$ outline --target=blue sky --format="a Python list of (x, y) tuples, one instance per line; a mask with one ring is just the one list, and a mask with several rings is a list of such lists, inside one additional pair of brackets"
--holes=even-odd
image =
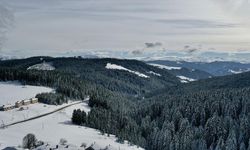
[[(0, 0), (1, 5), (8, 7), (13, 13), (15, 17), (14, 27), (10, 30), (6, 36), (6, 40), (1, 51), (2, 53), (26, 55), (47, 55), (72, 51), (85, 52), (83, 51), (108, 50), (121, 51), (125, 50), (136, 51), (149, 51), (153, 49), (177, 51), (193, 50), (206, 51), (235, 51), (250, 50), (250, 5), (248, 0), (150, 0)], [(144, 43), (161, 43), (156, 46), (148, 47)]]

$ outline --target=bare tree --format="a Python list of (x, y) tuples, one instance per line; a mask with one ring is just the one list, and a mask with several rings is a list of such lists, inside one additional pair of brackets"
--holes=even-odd
[(14, 20), (14, 16), (12, 12), (6, 5), (7, 4), (0, 3), (0, 49), (1, 49), (3, 44), (6, 39), (6, 32), (13, 26)]

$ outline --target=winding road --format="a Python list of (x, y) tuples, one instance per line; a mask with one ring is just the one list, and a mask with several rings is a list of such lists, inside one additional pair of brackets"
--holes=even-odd
[(14, 125), (19, 124), (33, 120), (47, 116), (55, 113), (64, 109), (72, 106), (75, 105), (85, 102), (86, 102), (90, 99), (88, 98), (85, 99), (85, 100), (78, 102), (73, 103), (62, 107), (47, 113), (46, 113), (33, 117), (20, 121), (15, 122), (1, 126), (0, 128), (3, 129)]

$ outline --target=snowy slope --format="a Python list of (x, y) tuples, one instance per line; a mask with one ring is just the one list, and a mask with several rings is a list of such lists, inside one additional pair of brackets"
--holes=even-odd
[[(24, 110), (21, 111), (19, 108), (7, 111), (0, 111), (0, 117), (1, 119), (0, 126), (3, 124), (9, 124), (17, 121), (21, 121), (32, 117), (39, 116), (39, 115), (47, 113), (57, 109), (65, 106), (68, 105), (68, 104), (59, 105), (59, 106), (52, 105), (48, 105), (40, 103), (36, 103), (38, 104), (33, 104), (25, 106), (23, 106)], [(86, 103), (83, 103), (82, 106), (83, 109), (84, 107), (84, 111), (89, 112), (90, 110), (90, 109)], [(78, 102), (77, 101), (75, 102), (69, 102), (69, 105), (70, 104), (74, 103)]]
[(178, 76), (177, 77), (181, 79), (179, 80), (183, 83), (186, 83), (191, 82), (196, 80), (194, 79), (183, 76)]
[(175, 67), (163, 65), (151, 63), (148, 65), (151, 65), (157, 67), (161, 69), (174, 70), (179, 70), (182, 68), (180, 67)]
[(227, 71), (233, 74), (238, 74), (250, 71), (250, 69), (242, 69), (236, 70), (230, 69)]
[(25, 99), (28, 99), (36, 96), (36, 94), (46, 92), (53, 92), (53, 89), (47, 87), (37, 86), (24, 85), (26, 86), (21, 85), (19, 82), (0, 82), (0, 106), (9, 104), (13, 104), (17, 101)]
[[(122, 150), (135, 150), (140, 149), (135, 146), (129, 146), (129, 144), (120, 144), (116, 142), (116, 138), (113, 135), (109, 137), (101, 134), (97, 130), (81, 126), (72, 125), (71, 122), (72, 113), (74, 109), (79, 109), (83, 110), (88, 113), (90, 110), (87, 103), (82, 103), (67, 108), (58, 112), (42, 118), (19, 124), (14, 125), (4, 129), (0, 129), (0, 150), (8, 146), (17, 146), (22, 143), (22, 139), (26, 134), (30, 133), (34, 133), (38, 139), (50, 144), (51, 145), (57, 145), (60, 139), (64, 138), (71, 144), (79, 148), (82, 143), (86, 143), (88, 147), (89, 146), (94, 143), (101, 148), (104, 148), (110, 144), (109, 148), (113, 150), (119, 149)], [(26, 119), (46, 113), (50, 112), (57, 109), (67, 105), (65, 104), (57, 106), (49, 105), (39, 103), (37, 104), (33, 104), (26, 106), (24, 106), (24, 110), (20, 111), (19, 109), (16, 109), (4, 112), (0, 110), (0, 126), (3, 124), (7, 124)], [(41, 88), (45, 92), (53, 91), (53, 89), (42, 87), (31, 86), (27, 86), (27, 88), (23, 88), (19, 83), (8, 82), (10, 83), (1, 83), (0, 90), (2, 92), (0, 95), (0, 99), (6, 98), (11, 101), (13, 97), (17, 98), (22, 97), (33, 97), (37, 92), (41, 92)], [(72, 103), (77, 103), (75, 102), (69, 102)]]
[(151, 71), (150, 71), (148, 72), (147, 73), (157, 76), (159, 76), (160, 78), (161, 74)]
[(55, 70), (55, 68), (52, 64), (44, 62), (39, 64), (38, 64), (28, 67), (27, 70), (45, 70), (50, 71), (51, 70)]
[(108, 69), (119, 70), (123, 70), (134, 74), (140, 77), (147, 78), (148, 78), (150, 77), (142, 73), (135, 71), (133, 71), (122, 66), (114, 64), (108, 63), (107, 63), (105, 68)]
[(109, 145), (111, 146), (113, 150), (137, 150), (142, 149), (135, 146), (131, 146), (126, 142), (122, 144), (117, 143), (115, 136), (111, 135), (110, 137), (103, 135), (98, 131), (94, 129), (81, 126), (71, 125), (71, 116), (74, 109), (82, 109), (84, 108), (83, 104), (78, 104), (56, 113), (39, 119), (24, 123), (15, 125), (4, 129), (0, 129), (0, 149), (9, 146), (17, 146), (22, 143), (22, 139), (26, 134), (31, 133), (35, 134), (38, 139), (47, 142), (54, 144), (58, 144), (60, 139), (62, 138), (66, 139), (69, 143), (79, 147), (82, 143), (86, 143), (88, 147), (89, 146), (95, 143), (102, 148), (104, 148)]

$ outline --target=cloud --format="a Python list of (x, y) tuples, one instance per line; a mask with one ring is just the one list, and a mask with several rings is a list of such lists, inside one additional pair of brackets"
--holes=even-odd
[(157, 48), (157, 50), (161, 50), (159, 49), (164, 50), (165, 50), (162, 46), (164, 45), (160, 42), (147, 42), (143, 44), (146, 46), (141, 49), (139, 49), (131, 51), (131, 54), (136, 55), (143, 55), (146, 50), (154, 50), (152, 49)]
[(248, 0), (214, 0), (215, 3), (219, 4), (220, 7), (225, 11), (229, 13), (233, 14), (233, 16), (236, 16), (242, 18), (246, 21), (249, 21), (250, 5), (250, 1)]
[(131, 53), (134, 55), (142, 55), (143, 54), (143, 50), (133, 50)]
[(193, 53), (199, 50), (196, 48), (191, 48), (193, 49), (188, 49), (187, 53), (188, 52), (189, 53)]
[(185, 45), (184, 47), (184, 51), (188, 53), (189, 54), (194, 54), (199, 51), (202, 50), (202, 45), (197, 45), (199, 46), (195, 47), (189, 45)]
[[(52, 50), (60, 52), (77, 49), (82, 51), (93, 50), (109, 50), (122, 51), (127, 50), (131, 51), (136, 50), (132, 53), (138, 55), (145, 50), (138, 51), (138, 44), (143, 44), (140, 49), (151, 50), (159, 50), (163, 48), (162, 44), (158, 42), (167, 43), (168, 50), (183, 50), (183, 46), (187, 43), (201, 43), (207, 49), (212, 46), (218, 50), (250, 49), (250, 28), (228, 13), (229, 9), (222, 9), (222, 5), (234, 0), (161, 0), (157, 1), (133, 0), (120, 1), (114, 0), (103, 0), (101, 1), (95, 0), (27, 0), (0, 0), (8, 3), (14, 11), (16, 16), (15, 20), (16, 24), (14, 31), (8, 33), (8, 40), (4, 45), (4, 51), (12, 51), (15, 56), (14, 49), (25, 49), (28, 55), (33, 54), (48, 53)], [(191, 46), (189, 51), (194, 52), (201, 49)], [(244, 6), (240, 3), (239, 10)], [(250, 13), (244, 13), (248, 18)]]
[(189, 47), (191, 46), (187, 45), (183, 47), (185, 48), (183, 49), (186, 49), (191, 48)]
[(153, 43), (151, 42), (149, 43), (145, 43), (146, 48), (150, 48), (161, 47), (162, 45), (162, 43), (161, 42), (157, 42)]
[(6, 32), (12, 27), (14, 20), (14, 16), (12, 12), (2, 4), (0, 4), (0, 48), (1, 50), (2, 46), (4, 43), (6, 39)]
[(190, 19), (160, 19), (162, 20), (157, 20), (158, 22), (165, 23), (167, 25), (177, 28), (234, 28), (239, 26), (239, 24), (235, 23), (225, 22), (221, 22), (208, 20)]

